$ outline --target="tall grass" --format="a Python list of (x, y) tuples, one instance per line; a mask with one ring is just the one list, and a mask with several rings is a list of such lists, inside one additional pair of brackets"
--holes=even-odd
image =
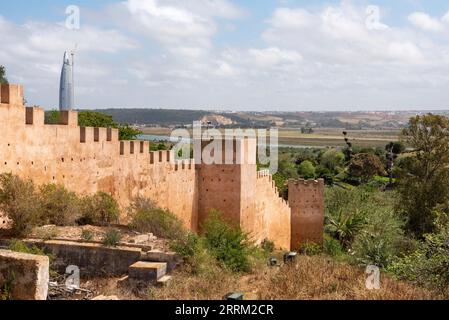
[(397, 281), (384, 274), (381, 277), (381, 290), (367, 290), (365, 284), (366, 276), (364, 268), (360, 268), (346, 264), (336, 262), (332, 259), (321, 256), (300, 256), (294, 264), (285, 265), (279, 268), (260, 267), (243, 276), (235, 274), (228, 270), (212, 267), (209, 273), (192, 275), (188, 270), (179, 270), (175, 271), (172, 283), (168, 286), (154, 292), (151, 299), (182, 300), (196, 300), (223, 299), (224, 295), (230, 292), (241, 292), (253, 298), (267, 300), (405, 300), (438, 299), (443, 298), (437, 292), (419, 288), (408, 283)]

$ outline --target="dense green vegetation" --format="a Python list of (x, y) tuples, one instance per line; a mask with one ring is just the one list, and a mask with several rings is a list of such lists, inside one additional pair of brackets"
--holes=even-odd
[(0, 84), (8, 84), (8, 80), (7, 80), (5, 67), (2, 65), (0, 65)]
[[(449, 124), (449, 118), (431, 114), (413, 117), (399, 138), (400, 142), (393, 142), (382, 149), (367, 148), (363, 149), (343, 143), (341, 149), (284, 149), (280, 154), (279, 172), (275, 176), (276, 183), (285, 196), (288, 192), (286, 183), (289, 178), (324, 178), (326, 182), (326, 209), (324, 253), (345, 261), (359, 265), (377, 265), (397, 278), (411, 281), (417, 284), (439, 290), (445, 294), (449, 294)], [(308, 243), (303, 250), (316, 252)]]
[(184, 232), (182, 224), (178, 218), (172, 213), (166, 210), (163, 210), (157, 207), (151, 200), (143, 198), (137, 198), (130, 207), (129, 214), (132, 218), (130, 226), (137, 231), (144, 233), (153, 233), (155, 236), (168, 239), (177, 239)]
[(106, 226), (118, 222), (119, 211), (117, 202), (108, 194), (101, 192), (91, 195), (81, 197), (59, 185), (49, 184), (37, 188), (31, 180), (23, 179), (11, 174), (6, 173), (0, 175), (0, 209), (12, 222), (11, 232), (13, 236), (22, 237), (26, 236), (31, 232), (34, 227), (50, 224), (61, 226), (82, 225), (89, 224), (101, 226)]
[(118, 230), (114, 229), (109, 229), (104, 236), (103, 241), (103, 245), (110, 247), (114, 247), (118, 246), (120, 242), (122, 237), (120, 232)]

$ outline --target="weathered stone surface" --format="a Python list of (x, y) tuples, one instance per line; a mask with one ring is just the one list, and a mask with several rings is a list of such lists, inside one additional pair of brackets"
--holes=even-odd
[(120, 247), (108, 247), (98, 244), (63, 241), (47, 241), (43, 242), (35, 242), (34, 244), (52, 254), (55, 258), (52, 265), (57, 270), (64, 273), (68, 265), (75, 265), (80, 269), (81, 277), (106, 274), (111, 275), (121, 275), (126, 274), (130, 265), (140, 260), (142, 251), (138, 248)]
[(129, 267), (129, 278), (132, 280), (147, 281), (151, 282), (152, 281), (157, 281), (166, 274), (167, 268), (167, 263), (159, 263), (147, 262), (139, 261)]
[(166, 275), (157, 280), (157, 285), (161, 287), (167, 286), (170, 282), (172, 279), (172, 277), (168, 275)]
[(0, 287), (4, 287), (5, 284), (10, 285), (10, 298), (14, 300), (46, 300), (48, 292), (49, 272), (49, 258), (46, 256), (41, 256), (14, 252), (7, 250), (0, 250)]
[(175, 253), (171, 252), (164, 252), (157, 250), (153, 250), (145, 253), (143, 253), (142, 258), (143, 261), (154, 262), (167, 263), (167, 271), (170, 272), (176, 268), (182, 261), (181, 257)]
[(132, 240), (133, 243), (139, 244), (146, 243), (150, 241), (150, 236), (147, 234), (142, 234), (144, 235), (139, 235), (134, 237)]
[(299, 181), (290, 180), (288, 189), (289, 197), (289, 204), (291, 208), (291, 250), (298, 250), (301, 244), (308, 242), (311, 242), (319, 244), (323, 244), (324, 224), (324, 190), (325, 188), (324, 179), (314, 181), (298, 180)]

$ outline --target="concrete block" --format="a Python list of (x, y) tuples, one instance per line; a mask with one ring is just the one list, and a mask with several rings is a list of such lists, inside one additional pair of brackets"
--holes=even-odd
[(142, 234), (144, 235), (139, 235), (134, 237), (130, 242), (133, 243), (139, 244), (146, 243), (150, 241), (150, 236), (147, 234)]
[(46, 300), (48, 293), (49, 271), (49, 258), (46, 256), (41, 256), (14, 252), (7, 250), (0, 250), (0, 288), (7, 284), (10, 284), (10, 298), (14, 300)]
[(145, 252), (142, 256), (142, 260), (144, 261), (155, 262), (167, 263), (167, 268), (168, 272), (170, 272), (176, 268), (181, 262), (182, 264), (182, 258), (178, 255), (176, 253), (170, 252), (166, 252), (156, 250)]
[(30, 242), (52, 254), (55, 258), (52, 266), (58, 271), (65, 272), (65, 268), (69, 265), (75, 265), (79, 267), (83, 276), (94, 276), (107, 274), (110, 275), (121, 275), (126, 274), (130, 265), (140, 260), (142, 251), (138, 248), (118, 247), (106, 247), (100, 244), (86, 243), (81, 243), (66, 241), (60, 241), (53, 240), (42, 242)]
[(146, 281), (157, 281), (165, 275), (167, 271), (167, 263), (159, 263), (139, 261), (129, 267), (129, 278), (133, 280)]
[(160, 287), (163, 287), (167, 286), (172, 279), (172, 277), (168, 275), (166, 275), (162, 277), (157, 281), (157, 285)]

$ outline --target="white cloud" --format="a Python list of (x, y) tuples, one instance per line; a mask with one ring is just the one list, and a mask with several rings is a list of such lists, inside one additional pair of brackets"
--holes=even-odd
[(279, 8), (275, 10), (272, 18), (269, 21), (272, 26), (276, 28), (284, 29), (300, 29), (311, 25), (315, 17), (305, 10), (301, 8), (297, 9)]
[(439, 31), (443, 30), (443, 26), (439, 20), (433, 18), (427, 14), (422, 12), (415, 12), (410, 15), (409, 15), (408, 19), (414, 26), (422, 29), (428, 31)]
[(160, 41), (170, 43), (177, 42), (181, 39), (188, 39), (195, 42), (202, 42), (216, 32), (216, 26), (211, 20), (195, 14), (187, 10), (177, 7), (164, 5), (160, 5), (158, 1), (154, 0), (130, 0), (123, 4), (127, 11), (131, 16), (126, 20), (132, 29), (140, 31), (149, 36), (155, 38)]
[[(270, 21), (270, 26), (263, 34), (263, 38), (269, 45), (296, 50), (309, 62), (349, 65), (376, 65), (380, 63), (391, 64), (397, 64), (418, 65), (427, 63), (425, 55), (420, 45), (421, 39), (411, 30), (396, 28), (373, 29), (369, 29), (366, 23), (368, 16), (365, 8), (351, 5), (344, 1), (340, 6), (326, 6), (320, 10), (310, 11), (283, 8), (281, 15), (277, 9)], [(308, 23), (298, 25), (291, 22), (291, 17), (297, 15), (299, 11), (301, 16), (307, 16)]]
[[(438, 20), (425, 13), (411, 14), (410, 23), (404, 26), (385, 25), (383, 16), (376, 17), (373, 12), (348, 0), (336, 5), (315, 5), (308, 9), (301, 7), (278, 7), (267, 20), (257, 21), (265, 29), (260, 34), (235, 43), (220, 38), (221, 32), (245, 34), (246, 23), (254, 23), (254, 15), (246, 22), (247, 13), (231, 1), (223, 0), (126, 0), (96, 14), (104, 19), (93, 20), (90, 24), (83, 23), (80, 31), (70, 31), (57, 24), (33, 21), (20, 25), (0, 17), (0, 36), (2, 43), (0, 62), (6, 64), (10, 80), (25, 83), (28, 100), (51, 107), (57, 102), (57, 87), (63, 51), (78, 43), (79, 51), (76, 63), (77, 100), (81, 107), (179, 107), (203, 108), (208, 107), (268, 109), (279, 106), (290, 109), (301, 107), (341, 108), (347, 106), (355, 108), (390, 107), (443, 106), (449, 99), (449, 45), (446, 40), (449, 33), (449, 14)], [(370, 28), (367, 22), (370, 17), (376, 24), (377, 28)]]
[(251, 59), (258, 67), (263, 68), (275, 66), (279, 65), (283, 63), (289, 63), (294, 64), (302, 61), (303, 59), (301, 55), (298, 52), (290, 50), (282, 50), (276, 47), (272, 47), (264, 49), (253, 49), (249, 50), (249, 54), (252, 59)]
[(113, 29), (103, 29), (92, 26), (84, 25), (78, 30), (68, 30), (62, 25), (43, 22), (30, 21), (21, 25), (15, 24), (0, 16), (0, 37), (2, 41), (2, 48), (0, 52), (0, 60), (7, 68), (10, 81), (22, 83), (26, 86), (24, 90), (32, 95), (27, 97), (30, 103), (42, 104), (48, 108), (54, 107), (57, 101), (59, 77), (61, 68), (62, 59), (64, 51), (72, 49), (77, 44), (76, 69), (77, 93), (90, 92), (87, 88), (100, 84), (107, 86), (115, 68), (99, 58), (95, 58), (96, 55), (112, 55), (138, 48), (138, 43), (134, 40)]
[(446, 23), (449, 23), (449, 11), (442, 17), (442, 21)]
[(242, 18), (245, 14), (243, 11), (227, 0), (168, 0), (164, 1), (158, 0), (127, 0), (111, 7), (111, 12), (117, 21), (121, 21), (124, 26), (133, 31), (142, 34), (159, 42), (163, 45), (185, 46), (186, 44), (205, 47), (210, 47), (211, 43), (210, 39), (217, 31), (217, 24), (213, 18), (235, 19)]
[(164, 3), (170, 3), (175, 6), (180, 6), (185, 8), (199, 15), (204, 16), (218, 17), (228, 19), (239, 19), (245, 17), (248, 13), (231, 2), (226, 0), (165, 0)]

